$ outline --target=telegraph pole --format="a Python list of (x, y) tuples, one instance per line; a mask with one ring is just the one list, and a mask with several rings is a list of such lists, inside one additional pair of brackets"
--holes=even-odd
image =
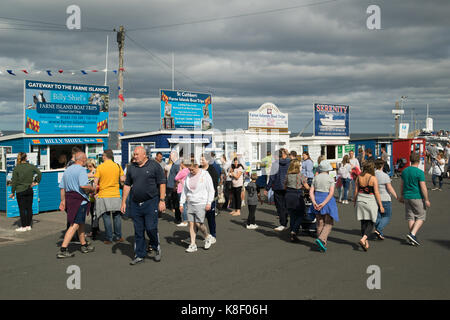
[[(117, 33), (117, 40), (119, 51), (119, 65), (118, 76), (119, 96), (123, 95), (123, 72), (124, 68), (123, 63), (124, 49), (125, 31), (123, 26), (120, 26), (119, 30)], [(119, 105), (118, 112), (118, 135), (117, 148), (120, 149), (121, 145), (119, 137), (123, 135), (124, 131), (123, 122), (123, 102), (119, 97), (118, 104)]]

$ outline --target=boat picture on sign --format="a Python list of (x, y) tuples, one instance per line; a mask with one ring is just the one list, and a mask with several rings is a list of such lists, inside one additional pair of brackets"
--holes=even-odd
[(345, 105), (319, 104), (314, 104), (314, 134), (317, 136), (349, 136), (349, 106)]

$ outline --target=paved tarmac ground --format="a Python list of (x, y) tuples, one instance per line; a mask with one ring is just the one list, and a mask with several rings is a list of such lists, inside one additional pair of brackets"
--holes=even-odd
[[(364, 252), (357, 244), (360, 237), (360, 224), (356, 219), (353, 205), (339, 205), (340, 221), (336, 223), (329, 239), (328, 251), (322, 254), (316, 250), (314, 239), (307, 235), (300, 236), (300, 243), (290, 243), (289, 231), (277, 232), (272, 229), (278, 225), (274, 206), (264, 205), (258, 208), (256, 218), (259, 230), (246, 230), (247, 207), (243, 208), (241, 216), (233, 217), (224, 211), (217, 216), (217, 243), (207, 251), (203, 249), (203, 242), (199, 236), (197, 242), (199, 249), (196, 253), (184, 253), (187, 245), (181, 241), (189, 237), (188, 228), (177, 227), (173, 222), (173, 215), (163, 214), (159, 224), (160, 239), (162, 247), (162, 261), (158, 263), (149, 258), (145, 263), (134, 266), (128, 265), (133, 257), (134, 230), (132, 220), (124, 220), (122, 226), (125, 242), (106, 246), (100, 239), (94, 242), (95, 252), (83, 255), (76, 244), (70, 246), (69, 250), (76, 253), (75, 257), (61, 260), (56, 259), (65, 226), (65, 214), (60, 212), (43, 213), (33, 217), (36, 222), (32, 231), (21, 234), (14, 232), (19, 219), (0, 216), (0, 299), (224, 299), (228, 300), (255, 299), (450, 299), (450, 293), (450, 180), (446, 179), (442, 191), (429, 191), (432, 205), (426, 223), (418, 235), (421, 246), (413, 247), (406, 242), (407, 224), (404, 218), (404, 207), (398, 201), (393, 200), (393, 218), (385, 231), (386, 241), (372, 240), (368, 252)], [(68, 290), (66, 283), (71, 275), (65, 272), (70, 265), (79, 266), (81, 271), (81, 290)], [(371, 274), (367, 273), (367, 268), (373, 265), (380, 267), (381, 289), (368, 290), (367, 281)], [(393, 179), (394, 189), (399, 190), (399, 179)]]

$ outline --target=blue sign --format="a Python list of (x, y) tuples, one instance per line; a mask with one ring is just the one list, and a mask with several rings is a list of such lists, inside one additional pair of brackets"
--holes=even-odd
[[(20, 213), (18, 205), (17, 198), (11, 199), (10, 196), (12, 193), (12, 177), (13, 173), (16, 163), (17, 154), (8, 154), (6, 157), (6, 209), (7, 217), (16, 217), (20, 216)], [(38, 214), (39, 210), (38, 191), (38, 186), (33, 186), (33, 197), (32, 210), (33, 214)]]
[[(104, 139), (98, 138), (41, 138), (37, 139), (31, 139), (31, 144), (34, 145), (57, 145), (72, 144), (101, 144), (105, 143)], [(42, 150), (46, 150), (47, 149), (42, 149)], [(43, 155), (42, 151), (41, 152)]]
[(210, 94), (199, 93), (183, 91), (161, 90), (160, 94), (161, 98), (161, 129), (170, 129), (207, 130), (212, 129), (213, 125), (212, 114), (212, 100)]
[(109, 87), (80, 84), (59, 83), (25, 80), (25, 117), (24, 121), (26, 134), (108, 134), (109, 107)]
[(319, 104), (314, 104), (314, 136), (349, 136), (349, 106), (343, 105)]
[[(17, 198), (16, 196), (13, 200), (8, 196), (11, 195), (12, 188), (11, 186), (7, 186), (7, 207), (6, 211), (7, 213), (7, 217), (19, 217), (20, 215), (20, 211), (18, 205)], [(38, 186), (34, 186), (33, 189), (33, 196), (32, 211), (33, 215), (35, 215), (39, 213), (39, 193)]]

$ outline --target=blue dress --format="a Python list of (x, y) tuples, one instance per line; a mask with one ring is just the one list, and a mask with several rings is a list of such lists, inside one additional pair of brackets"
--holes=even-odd
[[(335, 221), (339, 221), (337, 204), (334, 197), (332, 197), (328, 203), (319, 211), (315, 210), (313, 205), (311, 205), (308, 212), (315, 215), (318, 214), (324, 215), (329, 214)], [(323, 202), (328, 196), (329, 192), (323, 192), (315, 191), (314, 194), (316, 203), (319, 204)]]

